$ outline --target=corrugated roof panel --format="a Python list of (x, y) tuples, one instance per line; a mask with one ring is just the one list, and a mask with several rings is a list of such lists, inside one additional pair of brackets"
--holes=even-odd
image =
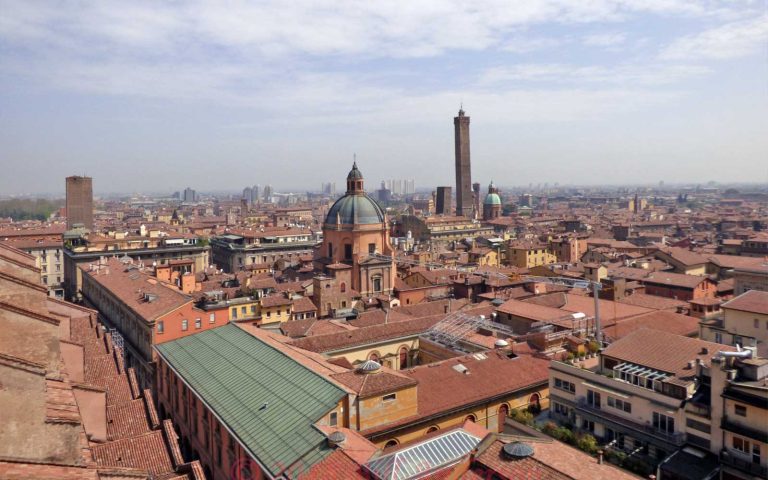
[(314, 428), (313, 424), (334, 408), (345, 395), (344, 391), (280, 351), (233, 325), (228, 325), (156, 346), (157, 351), (227, 425), (243, 445), (274, 475), (301, 459), (302, 468), (307, 468), (330, 453), (323, 434)]

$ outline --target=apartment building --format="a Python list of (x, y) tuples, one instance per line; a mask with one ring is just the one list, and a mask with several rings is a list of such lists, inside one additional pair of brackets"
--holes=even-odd
[(619, 451), (657, 471), (658, 478), (679, 480), (704, 478), (743, 479), (765, 478), (768, 441), (768, 386), (768, 360), (757, 357), (754, 349), (743, 350), (698, 339), (668, 334), (643, 328), (612, 344), (600, 354), (596, 366), (589, 368), (555, 361), (550, 364), (551, 417), (559, 422), (593, 434), (606, 450)]
[(302, 256), (313, 255), (314, 249), (318, 242), (318, 236), (308, 229), (302, 228), (280, 228), (240, 229), (232, 230), (227, 234), (211, 238), (210, 242), (212, 261), (219, 267), (230, 273), (245, 269), (252, 265), (265, 264), (273, 265), (280, 260), (284, 260), (290, 263), (300, 263)]
[(768, 355), (768, 292), (755, 290), (750, 290), (721, 305), (722, 313), (716, 318), (704, 320), (700, 323), (700, 337), (705, 340), (728, 345), (739, 345), (743, 347), (756, 347), (759, 355), (764, 356)]

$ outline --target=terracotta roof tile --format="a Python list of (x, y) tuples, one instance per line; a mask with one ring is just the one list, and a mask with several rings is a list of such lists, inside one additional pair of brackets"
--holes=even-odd
[(723, 308), (767, 315), (768, 313), (768, 292), (755, 290), (751, 290), (744, 293), (722, 305)]
[(105, 444), (92, 446), (92, 451), (99, 466), (128, 467), (145, 470), (154, 475), (159, 475), (174, 472), (174, 468), (166, 446), (162, 430), (157, 430), (141, 435), (113, 441)]
[(626, 362), (644, 366), (674, 375), (684, 381), (692, 380), (695, 375), (695, 369), (688, 369), (688, 363), (696, 359), (701, 359), (705, 364), (709, 364), (712, 358), (720, 351), (735, 351), (734, 347), (669, 333), (649, 328), (641, 328), (629, 334), (612, 344), (604, 350), (603, 355)]
[[(547, 384), (549, 361), (527, 355), (522, 355), (509, 359), (503, 351), (490, 351), (483, 354), (486, 358), (479, 359), (472, 354), (410, 369), (402, 373), (418, 381), (418, 410), (420, 416), (430, 415), (504, 393)], [(469, 373), (462, 373), (456, 369), (460, 364)], [(504, 378), (504, 382), (499, 382), (499, 378)]]

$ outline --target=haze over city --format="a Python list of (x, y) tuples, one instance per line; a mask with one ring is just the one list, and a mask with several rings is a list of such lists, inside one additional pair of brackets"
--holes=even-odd
[(348, 167), (355, 152), (371, 183), (396, 176), (414, 178), (418, 187), (452, 183), (453, 133), (450, 119), (462, 105), (473, 120), (472, 153), (475, 179), (504, 185), (553, 184), (638, 184), (766, 181), (768, 89), (766, 85), (768, 22), (765, 2), (612, 1), (450, 2), (247, 2), (223, 9), (215, 2), (2, 2), (0, 25), (0, 163), (15, 174), (0, 177), (0, 193), (63, 193), (61, 178), (75, 173), (94, 176), (96, 192), (176, 191), (188, 184), (200, 190), (239, 190), (243, 184), (270, 183), (284, 189), (313, 189)]

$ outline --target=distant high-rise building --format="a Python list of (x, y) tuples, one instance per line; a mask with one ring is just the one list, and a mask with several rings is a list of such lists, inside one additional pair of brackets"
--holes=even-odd
[(452, 208), (452, 187), (448, 186), (437, 186), (436, 202), (436, 214), (441, 215), (450, 215)]
[(331, 196), (335, 196), (336, 194), (335, 183), (333, 182), (330, 182), (326, 183), (322, 183), (321, 186), (321, 190), (323, 194)]
[(91, 231), (93, 228), (93, 201), (92, 178), (83, 176), (71, 176), (66, 178), (66, 198), (67, 228), (70, 229), (76, 224), (81, 224)]
[(264, 188), (263, 197), (265, 202), (271, 202), (271, 198), (273, 194), (272, 186), (267, 184)]
[(473, 201), (471, 175), (470, 152), (470, 140), (469, 131), (470, 117), (466, 116), (464, 111), (460, 108), (458, 116), (454, 117), (455, 137), (455, 160), (456, 182), (456, 214), (468, 217), (473, 217)]
[(252, 202), (252, 188), (250, 187), (245, 187), (242, 194), (242, 198), (246, 203), (247, 204), (251, 204)]
[(197, 195), (195, 190), (190, 188), (191, 187), (188, 187), (184, 189), (183, 194), (182, 201), (186, 203), (193, 203), (197, 201)]
[(384, 203), (391, 201), (391, 192), (386, 186), (384, 181), (381, 182), (381, 187), (377, 192), (378, 201)]
[(258, 203), (260, 200), (260, 189), (261, 191), (260, 185), (257, 184), (252, 187), (251, 196), (251, 203)]

